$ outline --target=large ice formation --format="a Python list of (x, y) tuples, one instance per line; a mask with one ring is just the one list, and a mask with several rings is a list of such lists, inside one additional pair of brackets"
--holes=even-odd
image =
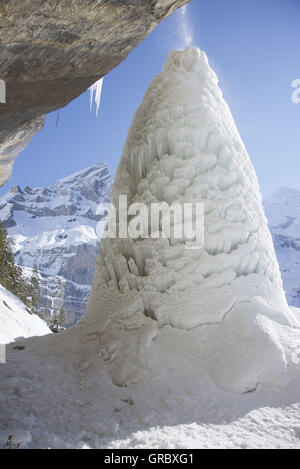
[[(119, 195), (127, 195), (130, 202), (190, 202), (196, 199), (204, 202), (205, 218), (205, 243), (202, 249), (187, 250), (184, 242), (172, 239), (105, 239), (102, 244), (86, 316), (82, 323), (90, 332), (100, 337), (103, 358), (108, 361), (114, 383), (124, 386), (137, 378), (138, 370), (146, 366), (143, 358), (143, 350), (153, 348), (163, 330), (170, 337), (178, 331), (189, 331), (190, 339), (195, 342), (193, 360), (203, 363), (211, 377), (219, 387), (239, 392), (247, 392), (266, 385), (285, 386), (291, 361), (281, 338), (285, 331), (299, 326), (287, 304), (278, 265), (263, 209), (256, 174), (228, 107), (218, 86), (218, 79), (210, 67), (205, 53), (194, 47), (180, 52), (171, 52), (161, 74), (154, 79), (140, 107), (135, 114), (116, 176), (111, 200), (117, 208)], [(164, 347), (168, 348), (168, 339), (161, 347), (162, 367), (164, 358)]]

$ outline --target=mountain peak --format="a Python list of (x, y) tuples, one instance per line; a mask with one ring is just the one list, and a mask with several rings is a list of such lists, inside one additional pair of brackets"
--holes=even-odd
[(272, 193), (270, 197), (267, 198), (267, 200), (271, 200), (275, 198), (286, 197), (300, 197), (300, 190), (294, 188), (283, 186), (284, 187), (279, 187), (276, 191)]
[(112, 182), (112, 178), (107, 167), (104, 163), (98, 163), (57, 181), (53, 184), (47, 187), (31, 188), (27, 186), (23, 190), (18, 186), (11, 188), (9, 192), (0, 198), (0, 219), (4, 222), (5, 226), (10, 227), (15, 225), (15, 212), (26, 214), (32, 218), (71, 216), (75, 215), (80, 217), (98, 220), (97, 207), (99, 203), (109, 201)]
[(86, 182), (87, 180), (94, 179), (101, 177), (109, 176), (109, 172), (105, 163), (99, 163), (78, 171), (64, 178), (57, 180), (53, 185), (57, 185), (66, 184), (68, 185), (77, 183), (84, 180)]
[(278, 224), (280, 224), (279, 220), (283, 220), (286, 216), (294, 216), (299, 219), (300, 201), (300, 191), (296, 189), (288, 187), (281, 187), (276, 191), (268, 198), (264, 202), (265, 209), (271, 226)]
[(31, 188), (26, 186), (22, 191), (18, 186), (14, 187), (0, 199), (0, 219), (8, 230), (9, 236), (14, 240), (15, 260), (30, 276), (32, 267), (36, 261), (42, 277), (41, 298), (41, 311), (47, 316), (58, 310), (63, 306), (66, 312), (68, 325), (75, 323), (84, 312), (86, 307), (98, 251), (99, 239), (98, 222), (103, 219), (97, 210), (99, 204), (109, 200), (112, 180), (106, 164), (100, 163), (84, 169), (58, 181), (47, 187)]

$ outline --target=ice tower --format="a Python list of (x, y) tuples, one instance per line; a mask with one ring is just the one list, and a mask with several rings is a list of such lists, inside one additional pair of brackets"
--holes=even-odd
[(218, 79), (210, 67), (205, 53), (194, 47), (180, 52), (171, 52), (161, 74), (153, 80), (143, 102), (134, 117), (113, 186), (112, 201), (118, 208), (119, 195), (127, 195), (129, 202), (190, 202), (195, 199), (203, 201), (205, 212), (205, 241), (203, 249), (187, 250), (184, 244), (173, 240), (123, 239), (103, 240), (86, 317), (83, 322), (91, 333), (98, 333), (102, 346), (102, 357), (108, 361), (114, 382), (122, 386), (131, 380), (141, 364), (138, 359), (140, 347), (150, 347), (164, 328), (168, 327), (170, 335), (176, 329), (201, 333), (205, 340), (195, 359), (201, 360), (211, 377), (218, 386), (240, 392), (248, 392), (260, 385), (284, 385), (288, 361), (280, 340), (279, 328), (296, 327), (296, 321), (287, 304), (278, 265), (263, 209), (256, 174), (228, 107), (218, 86)]

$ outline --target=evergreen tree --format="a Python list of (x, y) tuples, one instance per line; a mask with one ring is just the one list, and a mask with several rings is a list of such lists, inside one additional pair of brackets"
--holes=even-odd
[(65, 311), (62, 307), (60, 311), (58, 314), (58, 323), (60, 327), (65, 328), (66, 326), (66, 321), (67, 319)]
[(66, 314), (63, 308), (61, 308), (60, 311), (56, 311), (51, 318), (49, 328), (54, 332), (60, 332), (60, 331), (65, 329), (66, 327), (66, 321), (67, 319)]
[(38, 313), (39, 306), (40, 300), (40, 286), (39, 273), (38, 268), (36, 263), (34, 263), (34, 265), (31, 279), (30, 284), (30, 294), (31, 304), (33, 312)]
[(15, 266), (17, 274), (16, 277), (16, 282), (14, 290), (14, 294), (29, 308), (31, 309), (30, 288), (30, 286), (27, 281), (23, 278), (23, 272), (21, 267), (17, 265)]
[(22, 269), (15, 264), (13, 253), (13, 243), (8, 237), (7, 231), (0, 222), (0, 281), (1, 285), (19, 297), (20, 292), (24, 289), (24, 281), (22, 278)]
[[(7, 231), (1, 222), (0, 224), (0, 284), (5, 288), (15, 295), (30, 308), (32, 307), (32, 288), (23, 277), (23, 272), (21, 267), (15, 264), (13, 253), (13, 242), (9, 239)], [(37, 284), (35, 278), (34, 283), (35, 286), (33, 298), (36, 305), (37, 294)], [(36, 276), (36, 271), (34, 275)], [(39, 284), (38, 289), (39, 291)]]

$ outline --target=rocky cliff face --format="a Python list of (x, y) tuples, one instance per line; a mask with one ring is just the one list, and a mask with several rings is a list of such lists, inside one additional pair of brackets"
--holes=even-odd
[(92, 282), (96, 259), (99, 248), (99, 239), (101, 228), (107, 218), (98, 209), (100, 203), (109, 201), (111, 185), (111, 178), (105, 165), (99, 164), (59, 181), (49, 187), (33, 189), (28, 187), (22, 189), (18, 186), (13, 188), (4, 196), (0, 200), (0, 219), (4, 224), (15, 243), (15, 256), (17, 263), (23, 266), (29, 277), (33, 264), (37, 262), (41, 277), (41, 312), (46, 316), (50, 316), (54, 311), (64, 307), (68, 320), (68, 325), (75, 324), (85, 311)]
[(269, 222), (270, 229), (272, 234), (278, 260), (280, 265), (284, 286), (289, 304), (293, 306), (300, 307), (300, 191), (294, 189), (282, 188), (265, 201), (265, 209)]
[(46, 2), (42, 0), (1, 0), (0, 5), (0, 79), (5, 80), (7, 91), (7, 104), (0, 104), (0, 186), (9, 178), (14, 158), (25, 146), (37, 131), (42, 127), (45, 114), (64, 106), (77, 97), (101, 77), (106, 74), (126, 58), (131, 50), (137, 46), (154, 28), (157, 24), (189, 0), (50, 0)]

